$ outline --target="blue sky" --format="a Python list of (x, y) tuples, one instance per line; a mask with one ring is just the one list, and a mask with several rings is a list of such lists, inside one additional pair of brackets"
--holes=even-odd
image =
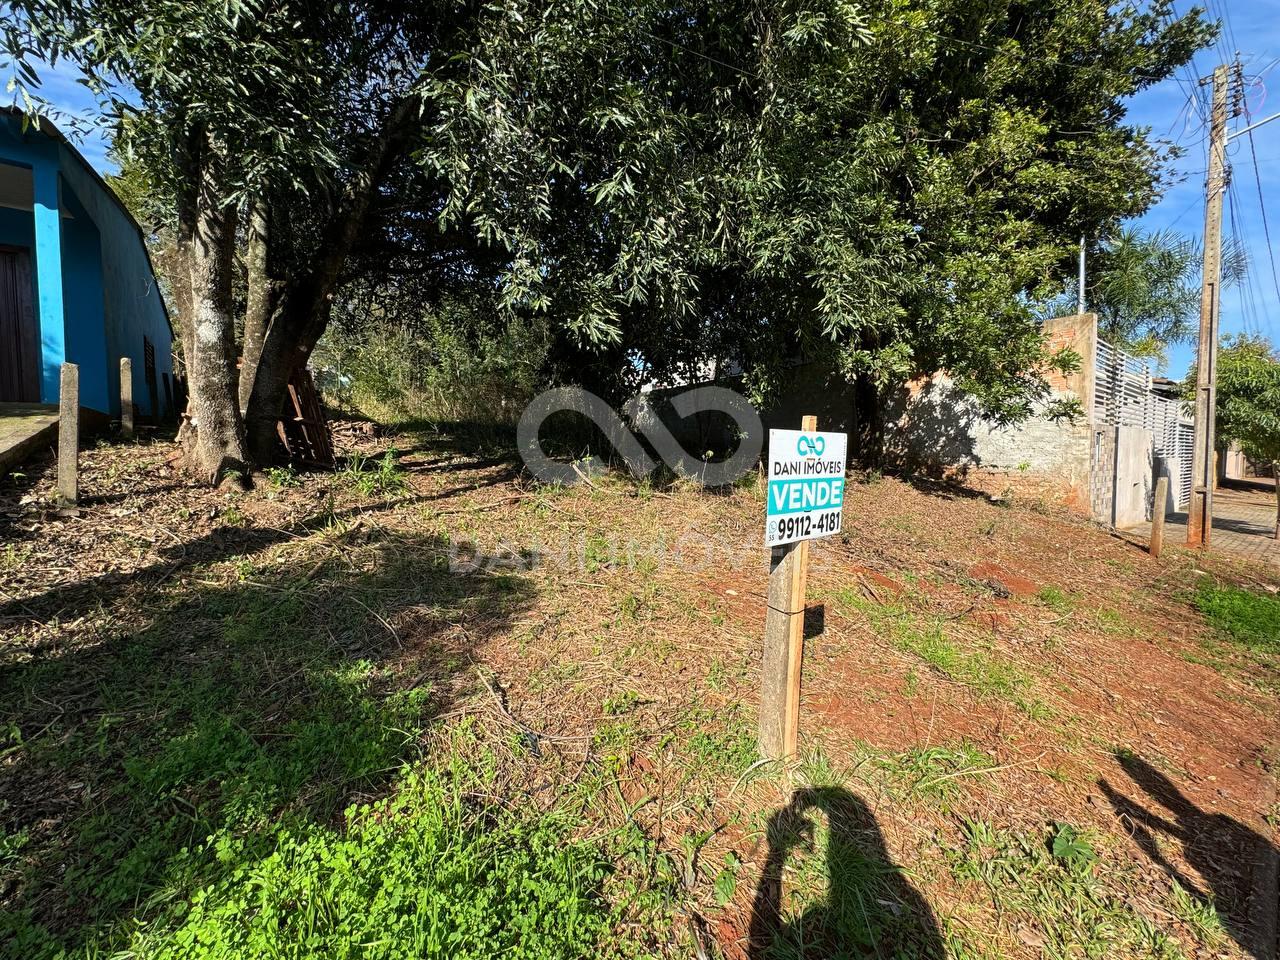
[[(1229, 62), (1238, 50), (1244, 67), (1247, 94), (1246, 103), (1255, 121), (1280, 110), (1280, 8), (1261, 0), (1223, 0), (1209, 3), (1210, 15), (1225, 22), (1218, 44), (1203, 51), (1178, 76), (1141, 93), (1131, 101), (1128, 118), (1131, 124), (1151, 127), (1153, 135), (1182, 144), (1187, 150), (1174, 167), (1181, 177), (1139, 222), (1151, 230), (1168, 228), (1199, 239), (1203, 235), (1205, 170), (1207, 166), (1207, 118), (1210, 87), (1199, 87), (1195, 81), (1210, 75), (1217, 64)], [(1228, 162), (1234, 176), (1223, 207), (1224, 235), (1238, 233), (1252, 258), (1248, 285), (1223, 291), (1220, 318), (1223, 333), (1259, 330), (1280, 344), (1280, 293), (1272, 273), (1259, 202), (1259, 181), (1274, 249), (1280, 256), (1280, 122), (1279, 118), (1252, 134), (1258, 165), (1256, 178), (1249, 135), (1229, 143)], [(1180, 379), (1194, 360), (1195, 344), (1182, 344), (1171, 347), (1167, 373)], [(1229, 129), (1245, 126), (1243, 115), (1229, 123)], [(1190, 0), (1178, 0), (1179, 13), (1190, 9)]]
[[(1139, 94), (1129, 105), (1128, 122), (1152, 128), (1153, 136), (1181, 144), (1187, 151), (1173, 166), (1177, 179), (1139, 223), (1150, 230), (1168, 228), (1196, 238), (1202, 237), (1204, 172), (1207, 165), (1205, 137), (1209, 88), (1197, 86), (1197, 79), (1209, 76), (1216, 64), (1230, 61), (1237, 50), (1244, 64), (1248, 94), (1245, 101), (1255, 120), (1280, 111), (1280, 17), (1275, 4), (1261, 0), (1209, 0), (1210, 17), (1223, 20), (1224, 28), (1216, 46), (1203, 51), (1178, 75)], [(1227, 153), (1234, 184), (1224, 204), (1224, 234), (1238, 233), (1251, 255), (1252, 265), (1248, 286), (1224, 291), (1220, 316), (1223, 333), (1260, 330), (1280, 345), (1280, 284), (1273, 278), (1259, 205), (1259, 182), (1266, 205), (1272, 245), (1280, 255), (1280, 123), (1279, 119), (1252, 134), (1259, 168), (1256, 178), (1248, 136), (1232, 142)], [(44, 97), (61, 109), (90, 121), (99, 114), (95, 97), (77, 81), (76, 71), (62, 65), (42, 72)], [(113, 169), (106, 157), (107, 142), (100, 132), (87, 135), (79, 143), (82, 153), (100, 172)], [(1166, 373), (1181, 378), (1194, 359), (1194, 344), (1181, 344), (1171, 347)], [(1190, 8), (1192, 0), (1177, 0), (1180, 13)], [(1243, 126), (1244, 117), (1234, 120), (1231, 126)]]

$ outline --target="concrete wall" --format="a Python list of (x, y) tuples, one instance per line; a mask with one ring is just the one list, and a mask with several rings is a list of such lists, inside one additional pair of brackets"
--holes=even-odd
[(111, 413), (119, 414), (119, 359), (124, 356), (132, 358), (133, 400), (144, 415), (159, 415), (151, 407), (145, 376), (143, 336), (154, 345), (157, 392), (159, 401), (163, 405), (163, 377), (172, 375), (172, 335), (161, 293), (151, 265), (144, 240), (137, 227), (110, 190), (63, 144), (62, 175), (102, 236), (100, 266), (104, 299), (105, 326), (106, 374)]
[(20, 115), (0, 114), (0, 161), (31, 171), (32, 195), (29, 209), (0, 208), (0, 243), (24, 247), (31, 251), (33, 292), (40, 328), (42, 356), (41, 401), (58, 402), (60, 364), (67, 360), (80, 364), (80, 405), (119, 415), (119, 359), (124, 356), (132, 358), (134, 400), (144, 415), (159, 415), (151, 407), (144, 360), (144, 336), (154, 345), (157, 400), (164, 402), (164, 378), (172, 379), (172, 332), (141, 232), (108, 187), (56, 133), (45, 134), (30, 126), (24, 131)]
[(1151, 519), (1153, 488), (1153, 436), (1151, 431), (1140, 427), (1122, 425), (1115, 427), (1115, 459), (1113, 503), (1111, 522), (1117, 529), (1137, 525)]
[(983, 417), (976, 402), (955, 386), (948, 376), (938, 375), (912, 382), (892, 401), (886, 415), (885, 450), (889, 463), (939, 476), (957, 476), (991, 490), (1049, 497), (1084, 513), (1091, 512), (1090, 481), (1092, 432), (1087, 414), (1092, 410), (1096, 321), (1092, 314), (1054, 319), (1045, 324), (1044, 332), (1052, 350), (1068, 346), (1082, 356), (1081, 368), (1072, 375), (1047, 374), (1051, 386), (1059, 395), (1079, 399), (1086, 415), (1073, 424), (1037, 415), (1016, 426), (1002, 427)]

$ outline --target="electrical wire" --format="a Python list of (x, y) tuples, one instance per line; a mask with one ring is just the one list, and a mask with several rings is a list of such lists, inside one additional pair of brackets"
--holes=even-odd
[[(1276, 307), (1280, 310), (1280, 275), (1277, 271), (1274, 249), (1270, 235), (1268, 220), (1253, 132), (1249, 131), (1248, 136), (1249, 147), (1253, 162), (1253, 169), (1264, 236), (1275, 291), (1277, 296)], [(1250, 119), (1249, 110), (1245, 109), (1246, 122)]]

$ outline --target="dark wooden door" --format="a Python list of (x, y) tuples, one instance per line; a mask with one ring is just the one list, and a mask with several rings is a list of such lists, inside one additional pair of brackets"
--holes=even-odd
[(39, 333), (32, 304), (32, 287), (29, 252), (22, 248), (0, 246), (0, 402), (38, 402), (40, 398), (41, 352)]

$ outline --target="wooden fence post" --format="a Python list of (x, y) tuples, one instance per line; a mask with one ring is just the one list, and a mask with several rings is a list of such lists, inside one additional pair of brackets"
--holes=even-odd
[(75, 506), (78, 501), (78, 456), (79, 418), (78, 365), (64, 362), (61, 367), (58, 433), (58, 454), (57, 475), (58, 499), (63, 506)]
[(1153, 501), (1151, 531), (1149, 545), (1149, 553), (1152, 557), (1159, 558), (1162, 548), (1164, 527), (1169, 481), (1168, 476), (1161, 476), (1157, 480)]
[[(760, 754), (767, 759), (789, 759), (796, 755), (798, 741), (798, 720), (804, 635), (805, 601), (809, 553), (809, 541), (800, 541), (772, 548), (766, 617), (758, 743)], [(816, 416), (804, 416), (801, 429), (809, 433), (818, 429)]]
[(135, 435), (134, 426), (134, 414), (132, 392), (132, 378), (131, 359), (123, 356), (120, 360), (120, 390), (121, 412), (121, 435), (124, 440), (133, 440)]

